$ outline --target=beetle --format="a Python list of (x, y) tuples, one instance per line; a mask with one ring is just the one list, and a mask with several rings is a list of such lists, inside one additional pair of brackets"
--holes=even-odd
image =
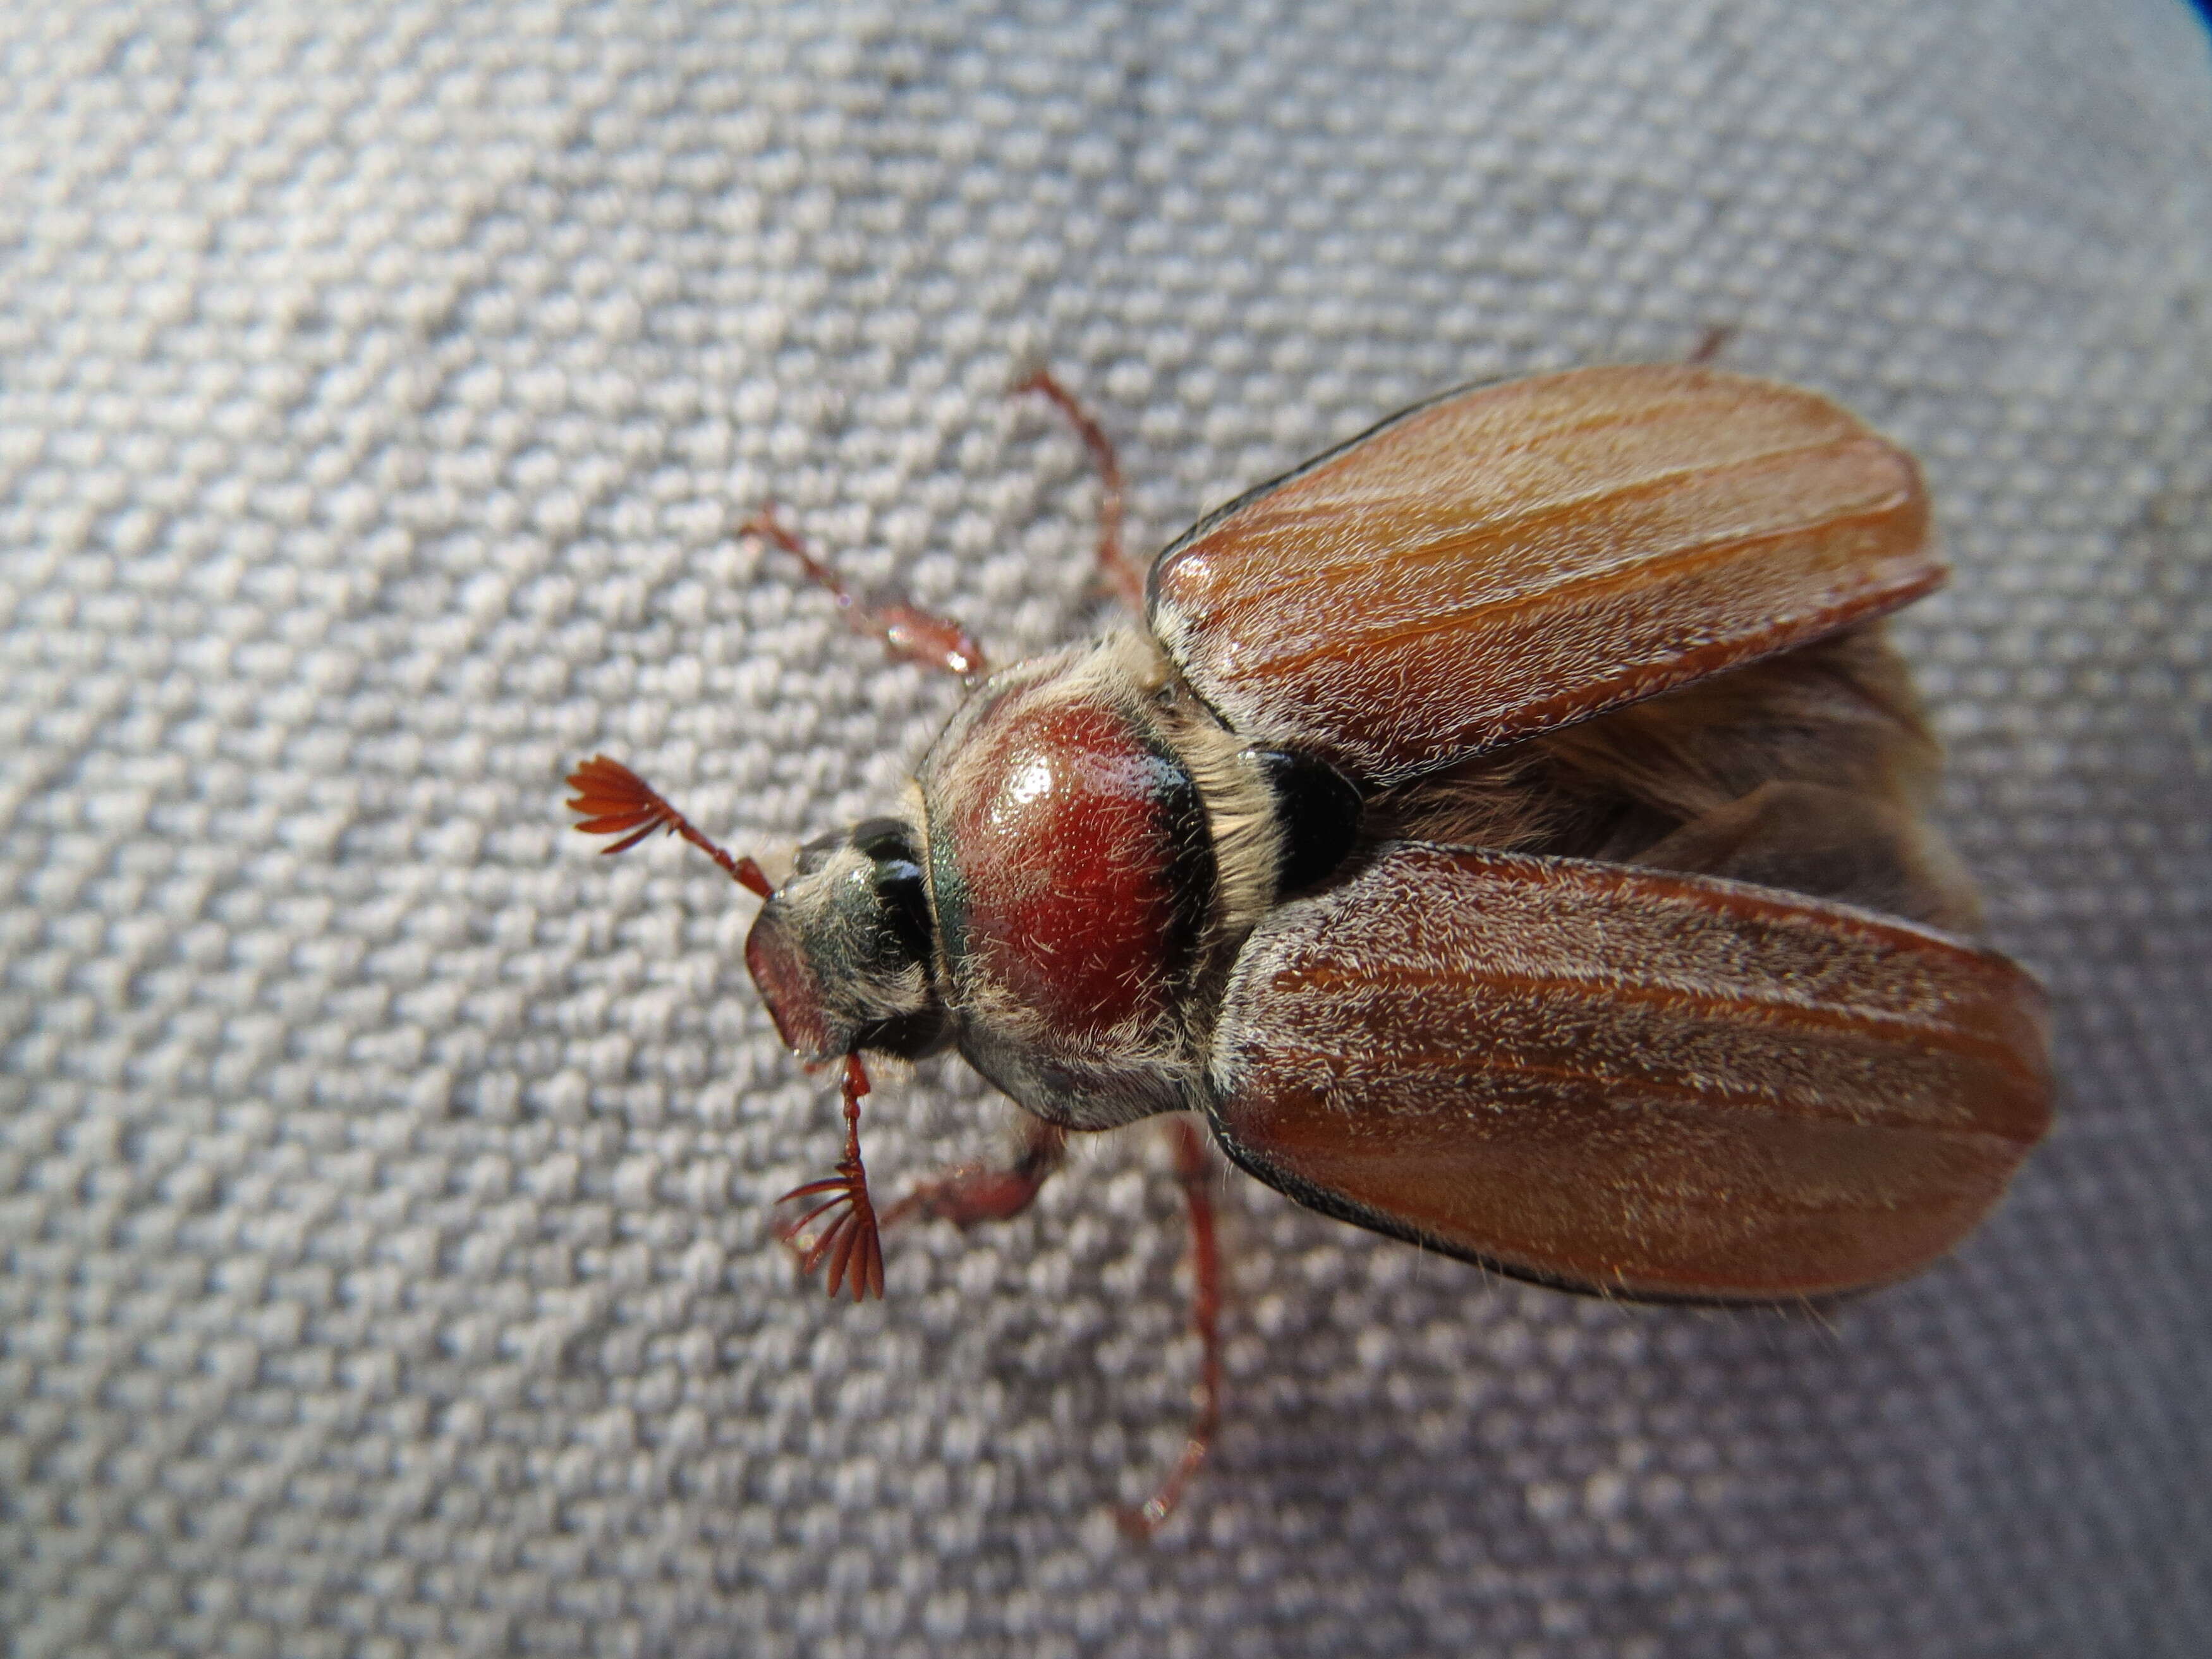
[[(782, 885), (716, 847), (626, 767), (600, 756), (573, 774), (579, 829), (630, 845), (663, 829), (696, 842), (763, 900), (744, 957), (782, 1040), (807, 1064), (842, 1066), (847, 1145), (835, 1175), (786, 1195), (812, 1206), (782, 1231), (836, 1296), (882, 1293), (881, 1222), (919, 1210), (966, 1224), (1017, 1213), (1059, 1164), (1066, 1136), (1177, 1111), (1198, 1115), (1231, 1162), (1308, 1207), (1517, 1278), (1607, 1297), (1728, 1304), (1828, 1297), (1909, 1275), (1955, 1246), (1988, 1212), (2050, 1121), (2045, 1007), (2033, 980), (1981, 942), (1972, 884), (1926, 819), (1939, 755), (1881, 618), (1941, 583), (1925, 491), (1911, 457), (1815, 393), (1691, 363), (1593, 368), (1449, 392), (1401, 413), (1204, 517), (1141, 572), (1120, 552), (1120, 470), (1098, 426), (1047, 375), (1030, 382), (1072, 416), (1103, 476), (1100, 565), (1145, 621), (988, 676), (966, 632), (900, 599), (861, 599), (767, 511), (747, 527), (795, 556), (859, 625), (974, 681), (897, 811), (806, 844)], [(912, 1060), (951, 1046), (1033, 1117), (1020, 1157), (932, 1182), (878, 1218), (859, 1150), (865, 1054)], [(1200, 1419), (1182, 1462), (1130, 1528), (1157, 1526), (1197, 1465), (1218, 1409), (1218, 1278), (1199, 1141), (1182, 1118), (1177, 1159), (1192, 1205), (1205, 1360)]]

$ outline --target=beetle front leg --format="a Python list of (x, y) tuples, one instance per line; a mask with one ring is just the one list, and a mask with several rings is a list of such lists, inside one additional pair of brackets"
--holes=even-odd
[(1009, 1220), (1030, 1206), (1047, 1180), (1064, 1163), (1067, 1133), (1062, 1127), (1024, 1115), (1022, 1146), (1010, 1162), (1003, 1165), (977, 1164), (958, 1167), (926, 1182), (882, 1213), (886, 1226), (914, 1214), (949, 1220), (963, 1230), (980, 1222)]
[(830, 594), (848, 623), (854, 631), (880, 638), (893, 659), (945, 671), (971, 681), (987, 672), (982, 650), (971, 635), (955, 619), (927, 611), (897, 592), (866, 595), (854, 592), (835, 568), (809, 551), (803, 541), (780, 521), (771, 502), (742, 525), (739, 534), (766, 540), (796, 560), (807, 577)]

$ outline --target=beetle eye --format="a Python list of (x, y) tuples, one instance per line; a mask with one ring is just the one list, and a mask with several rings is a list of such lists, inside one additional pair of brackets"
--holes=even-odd
[(872, 861), (870, 882), (884, 920), (909, 960), (927, 965), (932, 957), (932, 934), (925, 878), (913, 846), (909, 826), (896, 818), (881, 817), (863, 821), (850, 832), (850, 844)]
[(818, 837), (802, 845), (799, 850), (794, 865), (794, 876), (811, 874), (823, 867), (832, 855), (846, 845), (848, 838), (842, 835), (833, 833)]
[(855, 848), (875, 861), (916, 862), (908, 825), (897, 818), (881, 817), (864, 820), (851, 830), (848, 840)]

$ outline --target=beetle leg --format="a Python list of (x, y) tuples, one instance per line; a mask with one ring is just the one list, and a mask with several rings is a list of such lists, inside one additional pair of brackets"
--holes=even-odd
[[(1149, 1539), (1170, 1516), (1206, 1456), (1219, 1424), (1223, 1370), (1218, 1324), (1222, 1295), (1218, 1241), (1203, 1140), (1187, 1117), (1167, 1121), (1189, 1218), (1194, 1286), (1191, 1322), (1200, 1340), (1200, 1367), (1194, 1416), (1182, 1454), (1152, 1497), (1140, 1506), (1116, 1507), (1115, 1518), (1125, 1534), (1139, 1540)], [(1041, 1120), (1025, 1119), (1022, 1148), (1007, 1166), (966, 1165), (919, 1187), (882, 1213), (882, 1224), (890, 1224), (917, 1212), (951, 1220), (963, 1230), (979, 1222), (1010, 1219), (1032, 1203), (1045, 1182), (1064, 1162), (1066, 1131)]]
[(1175, 1144), (1178, 1174), (1188, 1212), (1194, 1288), (1191, 1321), (1200, 1342), (1200, 1364), (1194, 1413), (1183, 1450), (1152, 1498), (1140, 1506), (1116, 1508), (1115, 1518), (1125, 1535), (1139, 1541), (1148, 1540), (1170, 1516), (1209, 1451), (1219, 1424), (1223, 1370), (1218, 1325), (1223, 1291), (1218, 1237), (1203, 1141), (1188, 1118), (1178, 1116), (1165, 1126)]
[[(870, 1082), (857, 1054), (846, 1056), (842, 1090), (846, 1134), (845, 1152), (832, 1176), (805, 1184), (782, 1195), (778, 1203), (820, 1197), (824, 1200), (795, 1220), (778, 1227), (778, 1237), (794, 1252), (803, 1277), (827, 1262), (827, 1292), (834, 1299), (847, 1286), (854, 1302), (884, 1295), (884, 1267), (878, 1226), (861, 1160), (858, 1136), (860, 1101), (870, 1092)], [(800, 1242), (799, 1236), (816, 1218), (830, 1217), (822, 1231), (810, 1241)]]
[(862, 634), (881, 638), (893, 659), (944, 670), (966, 680), (985, 672), (984, 653), (975, 640), (957, 620), (927, 611), (896, 592), (870, 597), (856, 594), (833, 567), (808, 551), (804, 543), (779, 520), (771, 502), (747, 520), (738, 533), (765, 540), (794, 558), (810, 580), (830, 592), (848, 626)]
[(620, 836), (623, 838), (602, 850), (607, 854), (621, 853), (663, 829), (706, 852), (728, 876), (763, 898), (770, 897), (774, 888), (751, 857), (734, 857), (693, 827), (688, 819), (628, 768), (602, 755), (580, 763), (565, 781), (578, 793), (566, 804), (583, 817), (573, 827), (581, 833)]
[(1734, 324), (1708, 325), (1703, 331), (1698, 343), (1682, 361), (1692, 365), (1708, 365), (1716, 362), (1739, 331)]
[(1015, 394), (1036, 392), (1050, 400), (1069, 422), (1089, 452), (1100, 477), (1099, 531), (1097, 558), (1102, 580), (1107, 586), (1140, 616), (1145, 611), (1146, 570), (1127, 555), (1122, 544), (1124, 485), (1115, 447), (1097, 421), (1049, 372), (1041, 369), (1016, 386)]
[(1024, 1115), (1022, 1146), (1012, 1161), (1004, 1166), (981, 1164), (959, 1167), (924, 1182), (883, 1212), (881, 1223), (887, 1226), (918, 1212), (926, 1217), (947, 1219), (963, 1230), (980, 1222), (1011, 1219), (1032, 1204), (1046, 1181), (1064, 1162), (1066, 1136), (1065, 1128)]

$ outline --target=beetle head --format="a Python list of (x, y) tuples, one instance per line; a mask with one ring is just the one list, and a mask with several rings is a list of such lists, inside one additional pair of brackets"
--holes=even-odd
[(932, 913), (911, 825), (897, 818), (868, 818), (846, 834), (824, 836), (802, 848), (793, 875), (766, 902), (749, 933), (746, 963), (782, 1038), (804, 1060), (818, 1061), (867, 1049), (912, 1059), (935, 1050), (948, 1039), (947, 1018), (934, 981)]

